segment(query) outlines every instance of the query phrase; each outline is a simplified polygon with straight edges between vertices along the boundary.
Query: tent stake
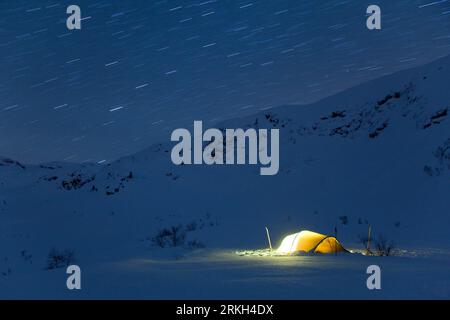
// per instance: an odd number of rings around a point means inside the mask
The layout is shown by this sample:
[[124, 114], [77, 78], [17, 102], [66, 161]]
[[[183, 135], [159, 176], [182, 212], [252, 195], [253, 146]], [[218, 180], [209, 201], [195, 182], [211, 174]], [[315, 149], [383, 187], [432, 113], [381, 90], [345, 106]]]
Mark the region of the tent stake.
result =
[[268, 227], [265, 227], [268, 241], [270, 250], [270, 251], [274, 250], [272, 248], [271, 240]]

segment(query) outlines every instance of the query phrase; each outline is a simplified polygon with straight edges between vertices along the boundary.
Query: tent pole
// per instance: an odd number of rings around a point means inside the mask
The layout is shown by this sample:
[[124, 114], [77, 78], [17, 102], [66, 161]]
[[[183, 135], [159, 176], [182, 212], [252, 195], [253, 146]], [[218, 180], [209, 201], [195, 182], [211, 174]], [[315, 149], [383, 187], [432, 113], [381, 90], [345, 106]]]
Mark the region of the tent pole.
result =
[[271, 251], [273, 250], [272, 247], [270, 235], [268, 227], [265, 227], [268, 241], [270, 250]]
[[367, 247], [367, 251], [370, 252], [370, 248], [371, 234], [371, 225], [369, 225], [368, 232], [368, 236]]

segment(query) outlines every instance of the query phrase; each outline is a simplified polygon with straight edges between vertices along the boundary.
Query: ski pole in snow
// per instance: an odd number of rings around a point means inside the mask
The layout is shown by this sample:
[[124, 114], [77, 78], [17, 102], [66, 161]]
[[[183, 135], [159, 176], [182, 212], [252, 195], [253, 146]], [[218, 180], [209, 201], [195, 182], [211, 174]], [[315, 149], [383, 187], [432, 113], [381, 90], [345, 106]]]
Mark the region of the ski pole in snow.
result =
[[271, 240], [268, 227], [265, 227], [268, 240], [270, 251], [274, 250], [272, 248]]

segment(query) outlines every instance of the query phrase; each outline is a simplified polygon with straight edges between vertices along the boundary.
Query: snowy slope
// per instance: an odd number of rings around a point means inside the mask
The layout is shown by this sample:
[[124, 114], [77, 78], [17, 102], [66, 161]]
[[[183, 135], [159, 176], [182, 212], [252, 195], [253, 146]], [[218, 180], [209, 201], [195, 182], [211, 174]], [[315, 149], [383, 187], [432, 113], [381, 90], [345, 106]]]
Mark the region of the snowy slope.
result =
[[[24, 165], [8, 159], [0, 159], [0, 281], [5, 289], [0, 289], [0, 296], [8, 297], [9, 290], [23, 281], [22, 275], [38, 272], [45, 274], [46, 258], [52, 248], [73, 250], [77, 263], [94, 267], [107, 263], [132, 259], [161, 259], [170, 255], [189, 255], [190, 249], [221, 250], [266, 247], [264, 226], [270, 226], [274, 243], [279, 244], [284, 235], [304, 229], [333, 234], [336, 227], [340, 241], [350, 247], [360, 247], [359, 238], [367, 232], [368, 224], [372, 225], [375, 235], [382, 234], [399, 248], [411, 251], [432, 248], [446, 252], [450, 247], [448, 232], [450, 224], [450, 115], [450, 56], [430, 64], [375, 80], [308, 106], [285, 106], [269, 110], [253, 116], [225, 121], [218, 128], [280, 128], [280, 173], [275, 176], [259, 176], [259, 166], [174, 166], [170, 159], [171, 142], [167, 141], [107, 165], [83, 165], [60, 163], [41, 165]], [[158, 248], [153, 241], [159, 230], [181, 225], [180, 232], [186, 235], [180, 249]], [[449, 294], [448, 285], [440, 296]]]

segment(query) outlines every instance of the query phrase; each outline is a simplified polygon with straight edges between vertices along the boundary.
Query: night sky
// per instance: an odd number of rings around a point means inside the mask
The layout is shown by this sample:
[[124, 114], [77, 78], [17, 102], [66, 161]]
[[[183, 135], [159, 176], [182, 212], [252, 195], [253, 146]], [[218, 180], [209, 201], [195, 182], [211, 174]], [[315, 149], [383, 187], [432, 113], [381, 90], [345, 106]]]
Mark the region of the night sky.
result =
[[[156, 0], [80, 1], [0, 0], [0, 155], [28, 163], [59, 160], [82, 162], [110, 161], [140, 150], [158, 141], [169, 141], [171, 131], [180, 127], [191, 127], [194, 120], [203, 120], [206, 126], [213, 126], [224, 119], [237, 117], [280, 105], [308, 103], [374, 78], [425, 63], [450, 53], [450, 1], [385, 0], [381, 1], [258, 0]], [[369, 31], [366, 27], [366, 7], [377, 3], [382, 9], [382, 31]], [[69, 31], [66, 27], [66, 7], [71, 4], [80, 5], [82, 12], [82, 30]]]

